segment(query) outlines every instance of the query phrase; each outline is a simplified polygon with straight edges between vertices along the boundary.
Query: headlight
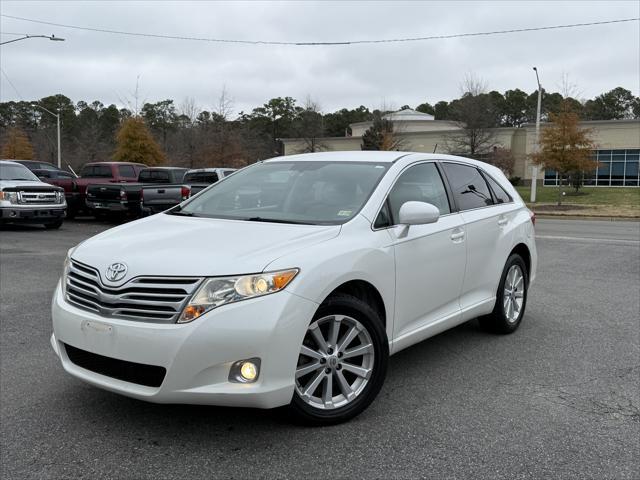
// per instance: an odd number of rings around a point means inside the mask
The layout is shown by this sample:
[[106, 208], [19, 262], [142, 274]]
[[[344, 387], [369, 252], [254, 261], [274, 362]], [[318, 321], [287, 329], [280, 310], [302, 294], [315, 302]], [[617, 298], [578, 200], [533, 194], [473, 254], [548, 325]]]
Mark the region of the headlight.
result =
[[56, 191], [56, 203], [62, 204], [64, 202], [65, 196], [64, 198], [64, 193], [59, 191]]
[[227, 304], [274, 293], [285, 288], [298, 273], [299, 269], [295, 268], [273, 272], [269, 272], [253, 275], [212, 278], [207, 278], [194, 294], [179, 318], [178, 323], [188, 323], [216, 307]]
[[62, 285], [62, 291], [66, 296], [67, 284], [67, 280], [70, 267], [71, 263], [71, 255], [75, 249], [75, 247], [68, 250], [63, 266], [63, 271], [61, 279]]
[[11, 203], [16, 204], [18, 203], [18, 192], [0, 192], [0, 200], [2, 200], [7, 201]]

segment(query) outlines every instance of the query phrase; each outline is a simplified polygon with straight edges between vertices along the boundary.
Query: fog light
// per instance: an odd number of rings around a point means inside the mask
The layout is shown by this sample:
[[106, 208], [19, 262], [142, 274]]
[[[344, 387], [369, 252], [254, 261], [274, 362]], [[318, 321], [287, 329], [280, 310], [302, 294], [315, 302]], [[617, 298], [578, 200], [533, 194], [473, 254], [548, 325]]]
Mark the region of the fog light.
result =
[[236, 383], [253, 383], [258, 379], [260, 366], [260, 358], [252, 358], [235, 362], [231, 367], [229, 375], [229, 380]]
[[251, 362], [244, 362], [241, 367], [241, 374], [243, 378], [249, 381], [254, 381], [257, 376], [257, 368], [255, 364]]

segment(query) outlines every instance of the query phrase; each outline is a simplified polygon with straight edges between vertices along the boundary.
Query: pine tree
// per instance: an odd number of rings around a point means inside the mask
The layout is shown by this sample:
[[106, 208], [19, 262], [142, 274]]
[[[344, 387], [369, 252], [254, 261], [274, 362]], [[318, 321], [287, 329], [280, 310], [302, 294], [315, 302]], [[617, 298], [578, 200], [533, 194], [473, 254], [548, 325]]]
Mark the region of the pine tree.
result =
[[363, 150], [399, 150], [402, 145], [401, 139], [395, 134], [392, 122], [381, 117], [383, 116], [377, 114], [374, 118], [372, 126], [363, 134], [361, 148]]
[[9, 128], [1, 149], [1, 157], [5, 159], [29, 160], [33, 159], [33, 148], [25, 132], [16, 127]]
[[546, 169], [552, 169], [558, 173], [559, 179], [558, 205], [561, 204], [563, 178], [571, 176], [574, 186], [580, 187], [585, 173], [595, 170], [599, 164], [592, 157], [592, 152], [596, 147], [592, 137], [592, 130], [579, 127], [579, 116], [571, 109], [569, 104], [564, 102], [561, 110], [558, 114], [550, 113], [550, 124], [542, 129], [540, 135], [539, 148], [537, 152], [531, 155], [533, 163], [541, 165]]
[[116, 135], [117, 146], [113, 158], [116, 161], [121, 161], [141, 163], [151, 166], [164, 165], [168, 162], [166, 157], [153, 137], [142, 119], [137, 117], [132, 117], [123, 121]]

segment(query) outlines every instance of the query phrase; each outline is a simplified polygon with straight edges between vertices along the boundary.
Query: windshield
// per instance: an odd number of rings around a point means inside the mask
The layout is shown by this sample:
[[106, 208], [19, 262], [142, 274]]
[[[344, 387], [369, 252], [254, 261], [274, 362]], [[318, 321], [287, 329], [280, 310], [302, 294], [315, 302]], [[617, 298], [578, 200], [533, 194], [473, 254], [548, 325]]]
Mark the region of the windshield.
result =
[[86, 165], [82, 170], [80, 176], [90, 178], [111, 178], [112, 174], [111, 167], [104, 165]]
[[358, 213], [386, 171], [386, 164], [358, 162], [321, 162], [309, 161], [291, 162], [279, 161], [256, 164], [239, 171], [205, 191], [171, 213], [175, 214], [256, 221], [287, 223], [320, 224], [342, 224]]
[[38, 182], [40, 181], [37, 176], [32, 173], [29, 169], [22, 165], [18, 164], [0, 163], [0, 180], [21, 180], [34, 181]]

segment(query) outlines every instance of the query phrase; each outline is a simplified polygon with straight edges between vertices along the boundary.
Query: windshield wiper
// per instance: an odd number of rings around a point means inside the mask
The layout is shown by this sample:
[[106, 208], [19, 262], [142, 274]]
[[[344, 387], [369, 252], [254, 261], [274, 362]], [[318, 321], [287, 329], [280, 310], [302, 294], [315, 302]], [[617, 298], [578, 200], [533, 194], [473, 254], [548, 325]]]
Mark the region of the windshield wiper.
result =
[[191, 217], [195, 216], [194, 213], [181, 211], [182, 210], [173, 210], [166, 213], [170, 215], [184, 216]]
[[261, 222], [273, 223], [294, 224], [309, 225], [313, 225], [313, 223], [290, 220], [275, 219], [259, 217], [249, 217], [242, 220], [248, 221]]

